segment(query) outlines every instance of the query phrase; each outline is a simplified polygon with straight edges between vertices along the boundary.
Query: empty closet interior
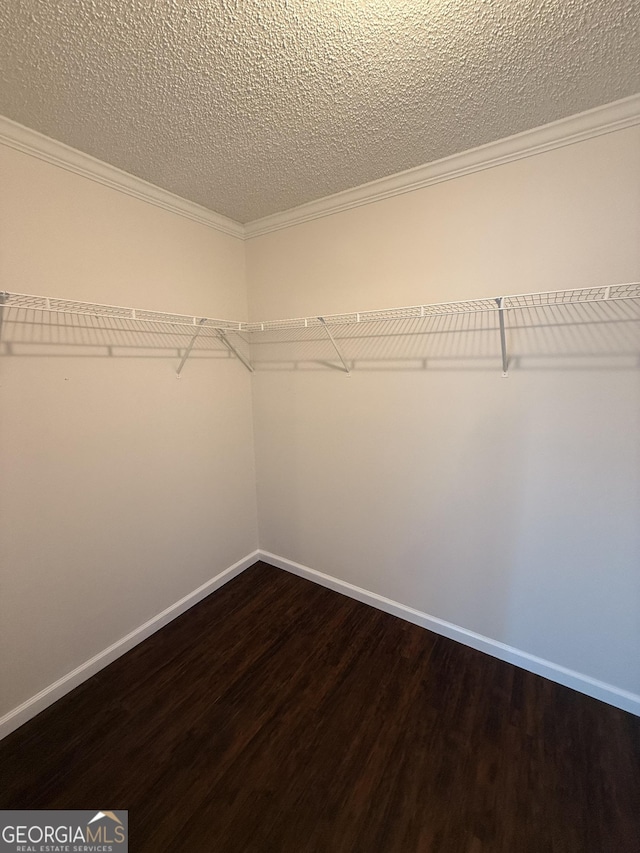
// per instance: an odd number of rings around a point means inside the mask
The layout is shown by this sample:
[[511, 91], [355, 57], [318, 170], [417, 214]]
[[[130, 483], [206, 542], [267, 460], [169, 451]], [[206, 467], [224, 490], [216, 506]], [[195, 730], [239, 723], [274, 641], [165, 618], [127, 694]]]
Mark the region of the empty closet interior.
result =
[[8, 137], [0, 148], [0, 313], [1, 612], [0, 713], [5, 734], [259, 558], [636, 713], [640, 710], [640, 442], [640, 111], [619, 127], [585, 134], [413, 189], [252, 233], [234, 233], [108, 183]]

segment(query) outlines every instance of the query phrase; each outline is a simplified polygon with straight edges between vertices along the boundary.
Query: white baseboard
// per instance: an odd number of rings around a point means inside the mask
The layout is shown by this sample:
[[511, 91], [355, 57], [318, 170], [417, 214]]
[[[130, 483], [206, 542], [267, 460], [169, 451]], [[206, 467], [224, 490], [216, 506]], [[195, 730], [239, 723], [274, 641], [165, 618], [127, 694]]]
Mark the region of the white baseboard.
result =
[[254, 551], [214, 577], [125, 636], [85, 662], [0, 718], [0, 740], [6, 736], [50, 705], [147, 638], [191, 607], [241, 573], [259, 559], [259, 551]]
[[640, 696], [515, 648], [379, 595], [341, 580], [261, 549], [258, 553], [261, 560], [354, 599], [499, 659], [636, 715], [640, 717]]
[[636, 715], [640, 717], [640, 696], [517, 649], [323, 573], [263, 550], [257, 549], [166, 609], [0, 718], [0, 740], [89, 678], [147, 638], [260, 559], [272, 565], [463, 644]]

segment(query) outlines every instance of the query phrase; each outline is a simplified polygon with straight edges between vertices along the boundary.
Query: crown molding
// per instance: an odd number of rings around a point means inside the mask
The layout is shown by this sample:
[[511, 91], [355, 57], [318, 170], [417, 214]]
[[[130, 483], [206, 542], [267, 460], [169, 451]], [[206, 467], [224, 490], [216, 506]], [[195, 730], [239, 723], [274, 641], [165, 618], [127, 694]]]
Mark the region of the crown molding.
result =
[[424, 188], [428, 186], [546, 152], [640, 124], [640, 93], [600, 107], [408, 170], [253, 221], [244, 225], [200, 205], [185, 199], [0, 115], [0, 143], [114, 189], [239, 239], [252, 238], [353, 208]]
[[241, 224], [163, 189], [135, 176], [0, 115], [0, 142], [19, 151], [141, 200], [239, 239], [244, 239], [244, 228]]
[[491, 168], [640, 124], [640, 93], [572, 116], [411, 169], [253, 221], [245, 225], [245, 238], [252, 238], [353, 208], [386, 199], [479, 171]]

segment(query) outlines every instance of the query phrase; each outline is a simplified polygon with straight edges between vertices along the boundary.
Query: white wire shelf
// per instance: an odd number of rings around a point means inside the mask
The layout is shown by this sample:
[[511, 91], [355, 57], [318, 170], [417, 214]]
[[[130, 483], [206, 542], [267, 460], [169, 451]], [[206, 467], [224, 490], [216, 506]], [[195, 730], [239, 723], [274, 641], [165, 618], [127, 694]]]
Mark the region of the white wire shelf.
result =
[[0, 293], [0, 303], [6, 307], [27, 309], [77, 315], [150, 322], [175, 326], [207, 327], [225, 331], [239, 331], [246, 327], [244, 323], [233, 321], [140, 309], [25, 294], [8, 292]]
[[349, 325], [409, 319], [416, 319], [447, 315], [506, 310], [517, 308], [521, 309], [602, 301], [640, 298], [640, 281], [605, 286], [513, 295], [499, 298], [489, 298], [412, 306], [389, 309], [258, 322], [242, 324], [243, 330], [253, 333], [279, 330], [307, 328], [325, 325]]
[[[330, 331], [330, 327], [382, 326], [389, 329], [400, 320], [414, 327], [416, 321], [451, 315], [471, 315], [483, 312], [497, 312], [501, 339], [503, 375], [507, 375], [508, 356], [505, 334], [505, 312], [512, 310], [540, 309], [571, 305], [600, 303], [640, 299], [640, 281], [601, 286], [541, 292], [377, 310], [256, 322], [251, 323], [109, 305], [10, 292], [0, 292], [0, 308], [16, 309], [19, 313], [34, 311], [88, 318], [110, 319], [114, 328], [120, 324], [124, 331], [153, 332], [161, 335], [186, 338], [178, 375], [199, 338], [215, 338], [219, 344], [240, 360], [251, 372], [254, 368], [238, 346], [263, 339], [262, 333], [292, 330], [317, 329], [325, 335], [335, 350], [346, 373], [351, 372], [342, 352], [340, 342]], [[228, 338], [226, 333], [233, 333], [241, 339], [241, 344]]]
[[125, 307], [10, 292], [0, 292], [0, 303], [9, 308], [18, 308], [88, 316], [145, 321], [164, 325], [208, 328], [226, 331], [260, 332], [330, 325], [346, 325], [423, 318], [435, 316], [515, 309], [521, 309], [602, 301], [640, 298], [640, 282], [629, 282], [604, 286], [512, 295], [496, 298], [488, 298], [411, 306], [378, 310], [275, 320], [251, 323]]

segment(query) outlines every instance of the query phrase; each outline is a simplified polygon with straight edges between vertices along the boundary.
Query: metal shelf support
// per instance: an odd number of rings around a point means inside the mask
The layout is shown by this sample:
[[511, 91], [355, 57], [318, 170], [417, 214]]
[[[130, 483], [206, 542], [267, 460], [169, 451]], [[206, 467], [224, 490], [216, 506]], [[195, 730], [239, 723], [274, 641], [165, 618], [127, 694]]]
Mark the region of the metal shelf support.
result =
[[198, 326], [187, 347], [184, 353], [176, 372], [177, 378], [180, 378], [181, 372], [191, 352], [196, 340], [200, 333], [203, 325], [206, 321], [206, 318], [203, 318], [198, 321]]
[[508, 358], [506, 342], [506, 338], [504, 314], [504, 297], [500, 297], [496, 299], [498, 306], [500, 334], [502, 361], [502, 376], [506, 378], [508, 377]]
[[343, 366], [345, 372], [347, 376], [350, 376], [351, 374], [346, 362], [324, 318], [319, 316], [318, 319], [323, 326], [335, 350], [338, 355]]
[[253, 367], [251, 364], [228, 339], [225, 333], [221, 330], [217, 330], [217, 335], [219, 338], [229, 351], [233, 353], [239, 360], [251, 373], [255, 372]]
[[4, 306], [8, 299], [8, 294], [4, 293], [5, 292], [0, 292], [0, 343], [2, 340], [2, 329], [4, 317]]

